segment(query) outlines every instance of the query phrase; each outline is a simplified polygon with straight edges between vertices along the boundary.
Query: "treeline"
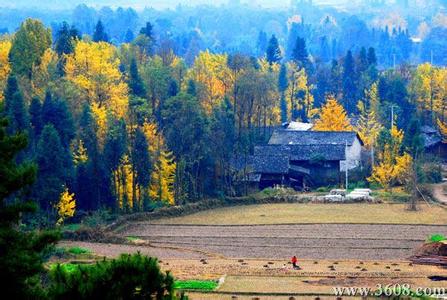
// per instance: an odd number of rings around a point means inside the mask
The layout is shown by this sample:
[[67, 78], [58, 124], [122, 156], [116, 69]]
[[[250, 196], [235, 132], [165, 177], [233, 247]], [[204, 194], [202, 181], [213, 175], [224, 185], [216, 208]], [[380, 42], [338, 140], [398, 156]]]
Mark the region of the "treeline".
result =
[[74, 198], [77, 210], [88, 211], [105, 207], [118, 211], [129, 212], [151, 209], [155, 206], [193, 201], [210, 196], [235, 195], [241, 192], [239, 184], [249, 170], [242, 168], [255, 144], [265, 142], [273, 127], [290, 120], [313, 121], [320, 116], [320, 108], [328, 97], [341, 104], [353, 120], [359, 119], [356, 129], [368, 138], [370, 131], [379, 125], [388, 129], [392, 106], [398, 127], [406, 130], [414, 119], [421, 125], [443, 126], [445, 121], [446, 69], [424, 64], [415, 69], [404, 65], [392, 70], [379, 72], [375, 48], [362, 48], [357, 52], [348, 51], [345, 55], [326, 63], [313, 61], [308, 52], [305, 39], [297, 37], [289, 57], [281, 48], [275, 36], [269, 38], [264, 55], [260, 58], [243, 54], [217, 54], [207, 51], [199, 52], [190, 66], [169, 47], [155, 53], [154, 46], [158, 43], [148, 22], [132, 41], [117, 47], [110, 43], [104, 25], [99, 21], [92, 36], [80, 37], [78, 30], [65, 24], [54, 34], [39, 21], [30, 19], [25, 21], [13, 36], [3, 38], [0, 43], [0, 86], [3, 91], [4, 115], [9, 118], [8, 133], [27, 132], [31, 143], [19, 156], [19, 161], [34, 160], [38, 167], [37, 181], [28, 192], [44, 211], [68, 215]]
[[437, 65], [447, 65], [445, 34], [447, 29], [446, 17], [442, 4], [434, 1], [427, 3], [420, 2], [412, 8], [401, 8], [386, 5], [378, 7], [371, 6], [365, 1], [360, 4], [347, 5], [346, 10], [338, 10], [332, 7], [322, 7], [299, 1], [286, 10], [278, 9], [265, 9], [258, 7], [233, 3], [216, 7], [206, 5], [195, 7], [181, 5], [174, 9], [164, 10], [146, 9], [138, 11], [132, 8], [119, 7], [115, 9], [106, 6], [97, 8], [79, 5], [70, 10], [49, 11], [42, 9], [1, 9], [0, 14], [0, 32], [14, 32], [26, 18], [31, 17], [41, 20], [52, 29], [54, 40], [63, 20], [76, 27], [81, 35], [93, 36], [98, 19], [102, 21], [109, 41], [116, 46], [131, 42], [139, 33], [147, 20], [152, 20], [153, 31], [157, 41], [153, 48], [156, 53], [170, 46], [176, 55], [185, 59], [188, 65], [193, 64], [196, 54], [207, 49], [214, 53], [240, 53], [261, 58], [265, 52], [268, 40], [272, 34], [276, 36], [282, 49], [289, 59], [297, 36], [305, 39], [313, 61], [322, 60], [326, 62], [346, 54], [348, 50], [359, 52], [362, 47], [376, 49], [379, 68], [385, 68], [405, 62], [413, 65], [423, 62], [431, 62]]

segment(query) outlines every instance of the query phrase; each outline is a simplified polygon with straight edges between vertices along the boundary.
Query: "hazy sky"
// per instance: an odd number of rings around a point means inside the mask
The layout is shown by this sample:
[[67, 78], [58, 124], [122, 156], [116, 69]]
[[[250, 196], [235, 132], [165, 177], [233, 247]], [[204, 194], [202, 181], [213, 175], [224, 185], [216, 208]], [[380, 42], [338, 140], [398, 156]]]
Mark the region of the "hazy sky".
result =
[[[230, 0], [45, 0], [0, 0], [0, 6], [13, 7], [34, 7], [57, 8], [70, 8], [80, 3], [85, 3], [92, 6], [96, 6], [100, 7], [105, 5], [112, 6], [121, 6], [126, 7], [130, 6], [140, 10], [145, 7], [164, 8], [174, 8], [179, 4], [187, 5], [189, 6], [201, 4], [219, 5], [227, 2]], [[285, 7], [289, 6], [291, 0], [284, 0], [280, 1], [276, 0], [239, 0], [243, 3], [247, 3], [256, 4], [267, 7]], [[314, 0], [314, 3], [321, 4], [339, 4], [346, 3], [347, 0]]]

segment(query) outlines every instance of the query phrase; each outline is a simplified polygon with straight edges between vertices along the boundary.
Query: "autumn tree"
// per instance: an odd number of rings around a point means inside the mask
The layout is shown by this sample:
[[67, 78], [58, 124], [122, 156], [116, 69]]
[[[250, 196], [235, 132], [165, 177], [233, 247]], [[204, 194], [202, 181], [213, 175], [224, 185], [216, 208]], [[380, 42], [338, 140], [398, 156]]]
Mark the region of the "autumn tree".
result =
[[12, 46], [9, 55], [13, 73], [19, 75], [31, 78], [32, 74], [32, 69], [34, 65], [39, 65], [44, 52], [51, 47], [52, 42], [50, 29], [45, 28], [43, 24], [40, 21], [31, 19], [26, 19], [21, 25], [19, 29], [15, 34], [12, 41]]
[[76, 202], [74, 196], [74, 194], [69, 192], [68, 188], [65, 188], [63, 192], [60, 194], [60, 198], [59, 201], [56, 206], [58, 216], [57, 225], [62, 225], [65, 219], [74, 216], [76, 207]]
[[157, 201], [161, 201], [172, 205], [175, 203], [174, 194], [174, 185], [176, 170], [176, 164], [173, 157], [172, 152], [168, 152], [164, 150], [158, 153], [158, 158], [154, 165], [154, 169], [151, 176], [150, 194], [151, 198]]
[[438, 127], [442, 136], [444, 142], [447, 142], [447, 124], [438, 119], [437, 122]]
[[444, 121], [447, 107], [447, 70], [444, 68], [437, 68], [427, 63], [418, 66], [409, 88], [413, 103], [417, 106], [418, 110], [423, 113], [430, 122], [435, 122], [436, 118], [440, 118]]
[[328, 96], [327, 99], [326, 104], [322, 107], [319, 115], [319, 119], [315, 123], [313, 129], [317, 131], [350, 131], [353, 129], [350, 123], [350, 121], [342, 105], [339, 104], [336, 99], [332, 96]]
[[27, 83], [30, 86], [29, 91], [25, 92], [26, 99], [30, 99], [33, 97], [38, 97], [42, 99], [45, 95], [46, 91], [55, 85], [58, 77], [57, 71], [58, 65], [58, 57], [56, 53], [51, 49], [47, 49], [43, 54], [40, 61], [39, 65], [33, 65], [32, 70], [32, 79], [28, 82], [26, 81], [21, 83], [23, 84], [25, 90]]
[[299, 119], [304, 122], [307, 122], [310, 117], [314, 114], [312, 113], [314, 98], [312, 94], [313, 85], [310, 84], [307, 74], [305, 69], [298, 67], [295, 63], [290, 63], [288, 69], [289, 69], [288, 80], [289, 84], [285, 95], [289, 100], [290, 109], [293, 121]]
[[145, 123], [143, 127], [143, 131], [147, 141], [152, 162], [152, 171], [150, 177], [149, 195], [153, 201], [161, 201], [170, 204], [175, 204], [174, 182], [175, 184], [176, 165], [173, 154], [167, 148], [163, 134], [158, 129], [155, 123]]
[[9, 54], [12, 44], [13, 43], [9, 40], [5, 39], [4, 40], [0, 40], [0, 102], [2, 102], [4, 97], [3, 96], [3, 92], [6, 86], [7, 79], [11, 71], [11, 66], [9, 62]]
[[368, 109], [362, 101], [359, 101], [357, 108], [360, 113], [359, 118], [358, 124], [356, 130], [364, 144], [364, 145], [368, 150], [374, 147], [376, 143], [379, 134], [382, 129], [382, 125], [380, 123], [377, 119], [376, 114], [374, 110], [370, 108]]
[[92, 42], [77, 41], [74, 53], [67, 56], [65, 68], [66, 78], [76, 86], [80, 92], [80, 99], [70, 99], [72, 107], [78, 112], [80, 111], [83, 103], [86, 102], [90, 105], [100, 129], [98, 133], [100, 141], [104, 141], [106, 130], [106, 125], [107, 113], [110, 112], [115, 118], [121, 118], [126, 115], [128, 106], [128, 88], [119, 69], [120, 61], [116, 55], [116, 49], [110, 44], [103, 42], [96, 43]]
[[413, 159], [407, 152], [401, 154], [401, 149], [404, 136], [404, 133], [395, 126], [393, 126], [390, 131], [385, 129], [381, 131], [378, 140], [379, 147], [377, 152], [378, 162], [373, 168], [371, 176], [368, 179], [368, 181], [377, 183], [387, 190], [396, 182], [405, 183], [407, 176], [411, 171], [413, 167]]
[[228, 58], [226, 54], [213, 54], [208, 51], [200, 53], [195, 59], [194, 64], [190, 70], [189, 77], [195, 81], [198, 86], [197, 96], [200, 102], [209, 114], [215, 106], [220, 104], [225, 94], [230, 91], [233, 82], [227, 62]]

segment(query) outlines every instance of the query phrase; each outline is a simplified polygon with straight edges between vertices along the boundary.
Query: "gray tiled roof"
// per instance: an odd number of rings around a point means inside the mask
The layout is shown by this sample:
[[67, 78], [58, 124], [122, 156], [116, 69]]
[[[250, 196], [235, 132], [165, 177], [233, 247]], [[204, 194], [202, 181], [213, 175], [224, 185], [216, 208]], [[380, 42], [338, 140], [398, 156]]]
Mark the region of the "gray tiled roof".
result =
[[425, 148], [429, 148], [436, 145], [437, 144], [442, 142], [442, 138], [441, 137], [439, 134], [432, 134], [422, 133], [422, 137], [424, 142], [424, 146]]
[[433, 134], [439, 134], [438, 130], [437, 130], [433, 127], [427, 125], [423, 125], [422, 127], [421, 125], [421, 131], [422, 133]]
[[260, 156], [254, 155], [254, 173], [281, 174], [287, 174], [289, 170], [289, 157], [285, 155], [274, 155], [276, 156], [258, 155]]
[[[270, 145], [333, 145], [345, 145], [347, 141], [348, 146], [351, 146], [358, 135], [354, 132], [312, 131], [295, 131], [279, 130], [275, 130], [272, 135], [269, 141]], [[362, 142], [359, 137], [360, 142]]]
[[314, 159], [317, 157], [321, 157], [323, 159], [328, 161], [343, 160], [345, 159], [345, 144], [319, 144], [317, 145], [274, 145], [256, 146], [254, 150], [254, 156], [287, 156], [290, 160], [299, 161], [306, 161]]

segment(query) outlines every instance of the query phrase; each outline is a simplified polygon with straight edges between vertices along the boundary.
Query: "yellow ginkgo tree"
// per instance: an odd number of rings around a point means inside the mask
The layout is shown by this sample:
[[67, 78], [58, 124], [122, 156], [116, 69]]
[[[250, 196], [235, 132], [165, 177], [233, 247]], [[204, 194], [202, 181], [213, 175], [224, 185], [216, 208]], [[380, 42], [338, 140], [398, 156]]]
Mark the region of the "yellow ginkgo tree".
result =
[[367, 109], [364, 104], [365, 103], [360, 101], [357, 106], [360, 113], [358, 123], [356, 127], [356, 130], [361, 139], [364, 143], [365, 148], [370, 149], [375, 146], [376, 141], [383, 126], [377, 120], [375, 111], [371, 108]]
[[5, 88], [6, 84], [7, 78], [11, 70], [11, 68], [9, 60], [9, 54], [12, 44], [10, 40], [6, 39], [0, 41], [0, 103], [3, 99], [3, 92]]
[[57, 225], [62, 225], [65, 219], [74, 216], [76, 207], [76, 202], [74, 197], [74, 193], [70, 193], [67, 187], [66, 187], [62, 193], [61, 192], [59, 201], [56, 206], [57, 211], [58, 215]]
[[146, 122], [143, 127], [143, 131], [149, 144], [149, 151], [151, 155], [153, 163], [153, 169], [151, 175], [151, 181], [149, 191], [150, 196], [153, 200], [166, 202], [172, 205], [175, 203], [174, 190], [174, 185], [176, 169], [176, 164], [174, 156], [166, 147], [162, 133], [157, 130], [157, 126], [153, 123]]
[[437, 119], [437, 124], [439, 128], [444, 143], [447, 143], [447, 124], [446, 124], [439, 119]]
[[100, 110], [105, 109], [110, 110], [115, 117], [120, 118], [126, 115], [128, 104], [128, 87], [119, 68], [120, 64], [116, 49], [113, 45], [103, 42], [76, 41], [75, 52], [66, 56], [65, 72], [67, 80], [75, 85], [79, 90], [82, 97], [79, 99], [73, 99], [78, 102], [71, 105], [76, 106], [80, 109], [82, 105], [79, 100], [87, 101], [91, 105], [95, 104], [96, 108]]
[[413, 168], [413, 158], [407, 153], [400, 154], [400, 149], [402, 144], [404, 133], [395, 126], [394, 125], [390, 131], [390, 139], [383, 145], [383, 149], [378, 154], [379, 163], [373, 167], [372, 173], [368, 180], [368, 181], [377, 183], [388, 191], [393, 184], [397, 182], [404, 184], [411, 173]]
[[336, 99], [332, 95], [328, 95], [326, 103], [321, 109], [319, 119], [315, 123], [313, 130], [318, 131], [352, 131], [353, 128], [347, 115], [342, 105], [338, 103]]

